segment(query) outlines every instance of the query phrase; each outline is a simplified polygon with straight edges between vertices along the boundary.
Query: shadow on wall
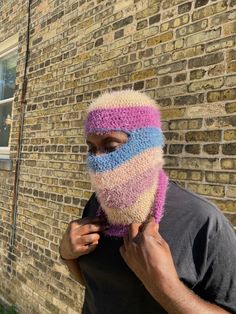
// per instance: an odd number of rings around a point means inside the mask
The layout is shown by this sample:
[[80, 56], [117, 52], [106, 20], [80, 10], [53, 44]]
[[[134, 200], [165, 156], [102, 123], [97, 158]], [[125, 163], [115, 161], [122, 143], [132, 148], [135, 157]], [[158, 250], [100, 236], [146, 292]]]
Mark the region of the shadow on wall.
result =
[[10, 305], [6, 304], [0, 297], [0, 314], [18, 314], [18, 313], [17, 309], [15, 305]]

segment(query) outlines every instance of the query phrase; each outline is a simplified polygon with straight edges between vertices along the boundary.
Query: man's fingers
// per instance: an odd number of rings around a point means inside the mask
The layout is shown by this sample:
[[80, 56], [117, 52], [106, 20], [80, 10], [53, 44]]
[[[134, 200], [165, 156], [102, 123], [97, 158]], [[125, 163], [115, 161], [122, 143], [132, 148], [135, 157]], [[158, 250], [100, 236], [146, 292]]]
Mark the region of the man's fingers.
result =
[[76, 240], [76, 244], [82, 245], [86, 245], [91, 244], [95, 242], [99, 242], [98, 241], [100, 237], [101, 236], [97, 233], [91, 233], [93, 234], [88, 234], [81, 236], [77, 237]]
[[81, 225], [77, 225], [79, 224], [73, 222], [71, 225], [71, 234], [78, 234], [82, 236], [83, 235], [91, 233], [99, 232], [103, 230], [104, 228], [104, 226], [100, 223], [99, 222], [95, 223], [89, 223]]
[[159, 225], [155, 222], [155, 218], [153, 217], [150, 218], [150, 219], [143, 224], [141, 228], [142, 232], [143, 233], [147, 235], [151, 235], [153, 236], [157, 234], [159, 229]]
[[133, 241], [136, 237], [138, 235], [139, 231], [140, 224], [138, 223], [132, 223], [129, 227], [128, 238], [129, 236], [129, 241]]

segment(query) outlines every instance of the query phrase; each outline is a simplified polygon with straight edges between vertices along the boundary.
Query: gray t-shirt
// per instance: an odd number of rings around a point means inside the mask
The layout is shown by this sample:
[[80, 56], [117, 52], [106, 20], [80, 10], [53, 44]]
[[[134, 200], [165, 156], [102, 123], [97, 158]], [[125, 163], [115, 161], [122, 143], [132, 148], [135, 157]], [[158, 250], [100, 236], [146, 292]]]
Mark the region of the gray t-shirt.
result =
[[[214, 205], [205, 199], [179, 186], [175, 182], [170, 182], [168, 187], [165, 208], [165, 213], [160, 223], [159, 232], [169, 245], [178, 274], [183, 283], [203, 299], [218, 305], [232, 313], [236, 313], [236, 239], [234, 231], [230, 223]], [[167, 313], [152, 297], [140, 281], [124, 262], [118, 251], [124, 240], [110, 237], [105, 237], [101, 234], [100, 242], [95, 251], [78, 259], [81, 271], [85, 279], [86, 285], [85, 300], [82, 314], [161, 314]], [[94, 194], [85, 206], [83, 217], [94, 217], [98, 206], [98, 202]]]

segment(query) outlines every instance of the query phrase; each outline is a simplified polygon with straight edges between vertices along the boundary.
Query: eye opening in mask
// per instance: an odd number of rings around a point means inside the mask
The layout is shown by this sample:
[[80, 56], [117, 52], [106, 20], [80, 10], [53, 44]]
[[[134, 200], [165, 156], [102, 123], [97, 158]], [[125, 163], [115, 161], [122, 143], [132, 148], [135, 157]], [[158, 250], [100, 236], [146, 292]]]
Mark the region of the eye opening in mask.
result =
[[109, 154], [114, 152], [121, 148], [121, 147], [129, 141], [129, 137], [130, 137], [129, 133], [123, 131], [119, 131], [117, 130], [115, 131], [106, 132], [100, 133], [95, 133], [88, 135], [87, 140], [87, 144], [89, 148], [88, 151], [88, 155], [98, 155]]

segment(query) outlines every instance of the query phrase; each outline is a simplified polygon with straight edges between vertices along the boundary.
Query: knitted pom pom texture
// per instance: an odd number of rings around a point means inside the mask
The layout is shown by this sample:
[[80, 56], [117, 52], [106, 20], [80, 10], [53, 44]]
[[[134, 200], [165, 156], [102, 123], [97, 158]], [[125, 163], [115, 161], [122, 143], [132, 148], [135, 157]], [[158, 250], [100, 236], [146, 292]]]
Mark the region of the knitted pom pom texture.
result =
[[100, 96], [89, 106], [87, 116], [85, 122], [85, 135], [96, 133], [105, 133], [111, 131], [121, 131], [127, 133], [128, 137], [128, 141], [122, 145], [116, 150], [110, 153], [97, 156], [90, 154], [88, 155], [87, 162], [92, 185], [95, 190], [100, 206], [97, 211], [97, 215], [102, 216], [106, 219], [108, 226], [105, 232], [107, 235], [120, 237], [126, 233], [129, 225], [133, 222], [140, 223], [144, 222], [149, 216], [155, 216], [156, 222], [160, 222], [163, 215], [165, 198], [168, 182], [168, 178], [162, 168], [164, 163], [162, 149], [164, 142], [161, 126], [159, 110], [153, 99], [144, 94], [136, 91], [126, 90], [107, 93]]

